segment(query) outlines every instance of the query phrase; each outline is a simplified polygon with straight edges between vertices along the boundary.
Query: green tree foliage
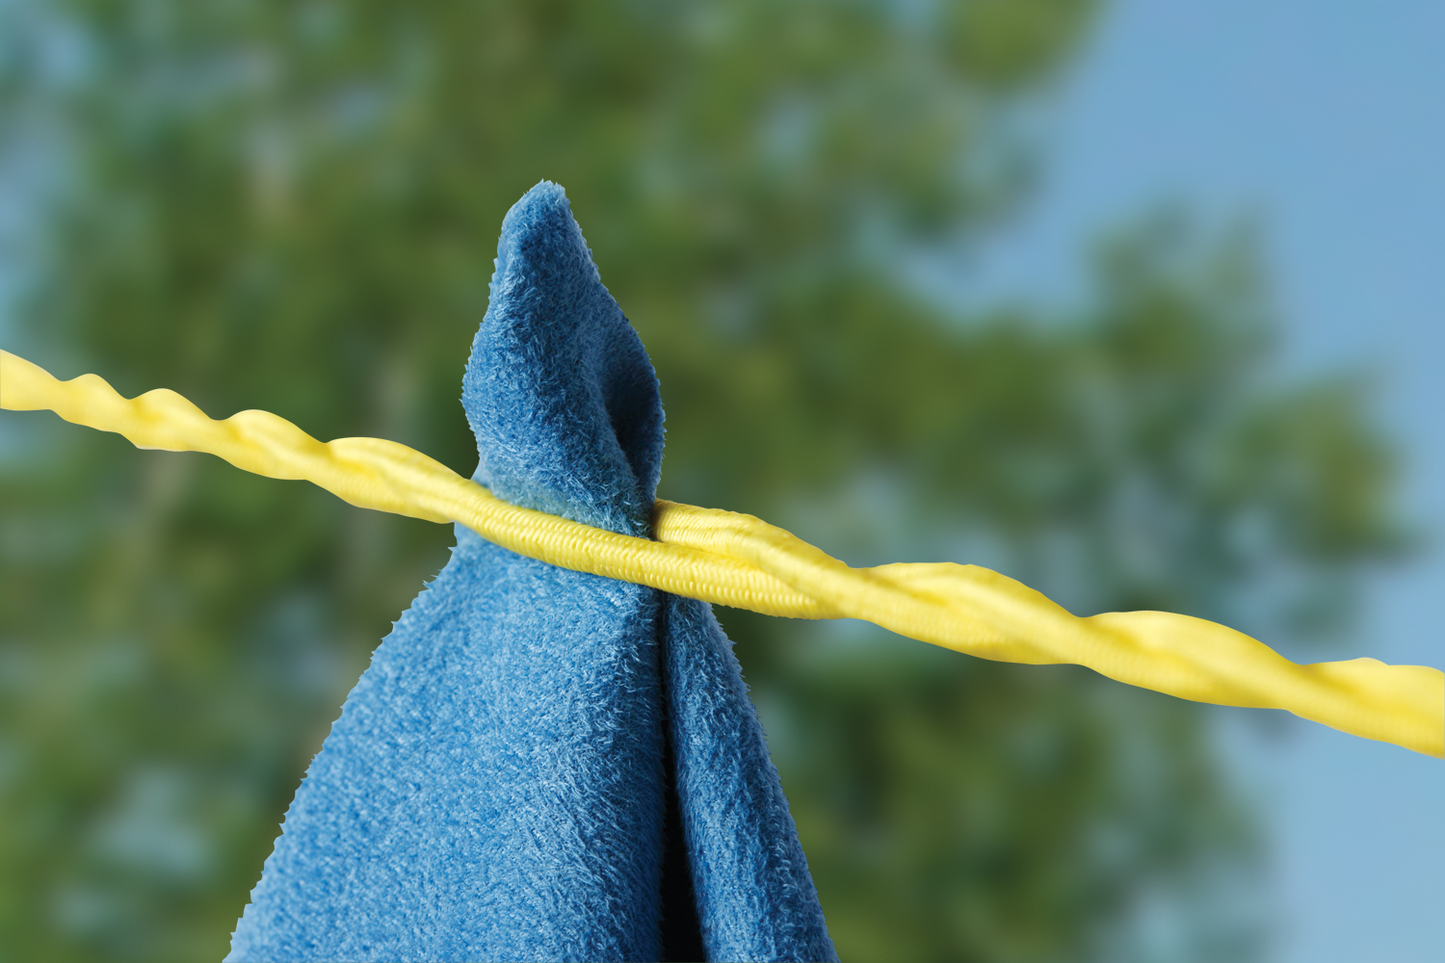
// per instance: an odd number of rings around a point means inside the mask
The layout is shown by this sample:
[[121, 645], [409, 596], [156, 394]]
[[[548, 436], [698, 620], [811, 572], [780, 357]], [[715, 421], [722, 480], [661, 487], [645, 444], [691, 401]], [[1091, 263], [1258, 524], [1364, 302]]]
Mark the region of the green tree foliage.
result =
[[[856, 563], [943, 559], [990, 563], [1083, 611], [1156, 606], [1222, 619], [1252, 630], [1329, 626], [1359, 563], [1392, 547], [1389, 459], [1351, 383], [1275, 386], [1267, 369], [1270, 323], [1246, 243], [1196, 241], [1165, 217], [1102, 247], [1093, 302], [1070, 316], [942, 309], [907, 283], [910, 260], [932, 245], [983, 240], [1027, 188], [1036, 157], [1020, 119], [1067, 63], [1096, 12], [1090, 0], [428, 3], [75, 0], [12, 6], [0, 61], [4, 155], [41, 161], [23, 185], [47, 188], [5, 344], [65, 376], [99, 370], [125, 394], [171, 386], [217, 417], [250, 406], [279, 412], [320, 438], [370, 434], [403, 441], [469, 474], [476, 456], [457, 398], [467, 346], [484, 311], [496, 235], [505, 209], [540, 177], [565, 184], [608, 284], [643, 336], [661, 377], [670, 427], [663, 496], [757, 513]], [[0, 959], [195, 959], [219, 957], [302, 773], [373, 646], [448, 552], [448, 528], [357, 511], [312, 488], [247, 476], [207, 456], [148, 453], [41, 415], [9, 415], [0, 484]], [[1248, 959], [1259, 921], [1231, 900], [1249, 889], [1253, 826], [1217, 770], [1198, 708], [1104, 682], [1082, 670], [987, 664], [853, 625], [819, 626], [723, 612], [762, 710], [839, 950], [848, 958], [1028, 961], [1158, 958], [1134, 921], [1172, 912], [1178, 959]]]

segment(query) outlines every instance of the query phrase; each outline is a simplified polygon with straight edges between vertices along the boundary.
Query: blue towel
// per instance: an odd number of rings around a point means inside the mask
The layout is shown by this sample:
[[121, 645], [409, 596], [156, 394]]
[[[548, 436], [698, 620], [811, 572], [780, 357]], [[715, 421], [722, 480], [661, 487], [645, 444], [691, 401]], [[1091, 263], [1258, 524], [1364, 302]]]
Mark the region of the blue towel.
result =
[[[229, 960], [835, 960], [835, 955], [787, 804], [734, 656], [708, 605], [640, 586], [557, 568], [492, 545], [459, 524], [452, 558], [381, 643], [306, 775], [234, 936]], [[601, 281], [561, 188], [543, 181], [520, 200], [505, 217], [487, 315], [476, 337], [463, 382], [463, 402], [480, 449], [476, 480], [511, 502], [631, 535], [647, 535], [664, 442], [656, 376], [637, 336]]]

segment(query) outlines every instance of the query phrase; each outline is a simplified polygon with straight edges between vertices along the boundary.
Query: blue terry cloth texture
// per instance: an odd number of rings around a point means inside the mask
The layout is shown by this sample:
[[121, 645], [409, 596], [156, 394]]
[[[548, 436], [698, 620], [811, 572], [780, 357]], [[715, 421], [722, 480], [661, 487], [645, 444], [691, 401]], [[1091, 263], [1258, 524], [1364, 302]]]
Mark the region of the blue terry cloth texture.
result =
[[[459, 525], [453, 556], [378, 648], [303, 781], [234, 935], [229, 960], [836, 960], [788, 807], [730, 645], [705, 603], [545, 564], [499, 548]], [[476, 480], [511, 502], [631, 535], [646, 536], [663, 452], [662, 413], [655, 374], [634, 331], [602, 284], [561, 188], [543, 181], [520, 200], [505, 217], [489, 305], [463, 379], [463, 402], [480, 449]]]

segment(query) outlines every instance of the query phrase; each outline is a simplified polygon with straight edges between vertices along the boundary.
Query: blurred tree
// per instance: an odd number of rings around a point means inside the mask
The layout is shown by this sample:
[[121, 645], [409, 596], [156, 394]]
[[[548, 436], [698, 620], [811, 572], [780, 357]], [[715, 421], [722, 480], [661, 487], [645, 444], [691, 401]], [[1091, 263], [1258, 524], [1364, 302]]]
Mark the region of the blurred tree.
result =
[[[663, 495], [760, 514], [857, 563], [934, 558], [990, 562], [1082, 611], [1154, 606], [1261, 627], [1329, 625], [1359, 563], [1392, 547], [1389, 459], [1349, 383], [1273, 388], [1266, 369], [1269, 322], [1246, 243], [1197, 244], [1166, 218], [1125, 234], [1102, 250], [1096, 302], [1073, 319], [1004, 312], [965, 317], [927, 302], [907, 282], [910, 259], [929, 246], [985, 238], [1028, 188], [1037, 156], [1024, 119], [1076, 49], [1096, 10], [1089, 0], [432, 3], [59, 0], [10, 4], [0, 46], [1, 146], [45, 198], [6, 343], [63, 376], [100, 370], [125, 394], [171, 386], [217, 417], [248, 406], [279, 412], [320, 438], [365, 434], [399, 439], [469, 474], [476, 457], [457, 398], [463, 361], [485, 306], [494, 243], [504, 210], [541, 176], [566, 185], [608, 285], [638, 327], [660, 373], [671, 428]], [[121, 439], [48, 423], [8, 446], [0, 482], [0, 959], [195, 959], [220, 956], [306, 764], [378, 639], [448, 552], [447, 528], [357, 511], [314, 489], [247, 476], [207, 456], [139, 453]], [[1174, 913], [1180, 959], [1248, 959], [1260, 922], [1237, 898], [1248, 889], [1253, 827], [1219, 775], [1195, 707], [1103, 682], [1081, 670], [990, 665], [853, 626], [809, 626], [723, 612], [767, 723], [829, 920], [844, 957], [1010, 961], [1167, 958], [1139, 939], [1141, 913]]]

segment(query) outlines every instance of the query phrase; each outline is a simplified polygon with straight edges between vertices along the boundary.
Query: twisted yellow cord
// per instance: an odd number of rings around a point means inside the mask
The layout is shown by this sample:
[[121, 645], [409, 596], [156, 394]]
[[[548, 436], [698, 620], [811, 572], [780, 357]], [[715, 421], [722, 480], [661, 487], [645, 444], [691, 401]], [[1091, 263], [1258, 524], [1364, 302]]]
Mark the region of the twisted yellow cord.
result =
[[780, 617], [864, 619], [906, 636], [992, 660], [1038, 664], [1077, 663], [1122, 682], [1205, 703], [1282, 709], [1350, 733], [1445, 758], [1445, 673], [1428, 666], [1389, 666], [1370, 658], [1299, 666], [1248, 636], [1208, 621], [1164, 612], [1110, 613], [1079, 619], [1034, 590], [985, 568], [952, 564], [897, 564], [855, 570], [784, 531], [751, 516], [657, 501], [653, 519], [655, 540], [628, 537], [506, 503], [427, 456], [391, 441], [350, 437], [323, 444], [276, 415], [252, 409], [215, 422], [177, 393], [161, 388], [127, 401], [93, 373], [63, 383], [30, 362], [0, 350], [0, 409], [51, 409], [68, 421], [121, 434], [140, 448], [210, 452], [245, 470], [275, 478], [309, 480], [355, 505], [440, 522], [459, 521], [500, 546], [562, 567], [647, 585], [668, 592]]

